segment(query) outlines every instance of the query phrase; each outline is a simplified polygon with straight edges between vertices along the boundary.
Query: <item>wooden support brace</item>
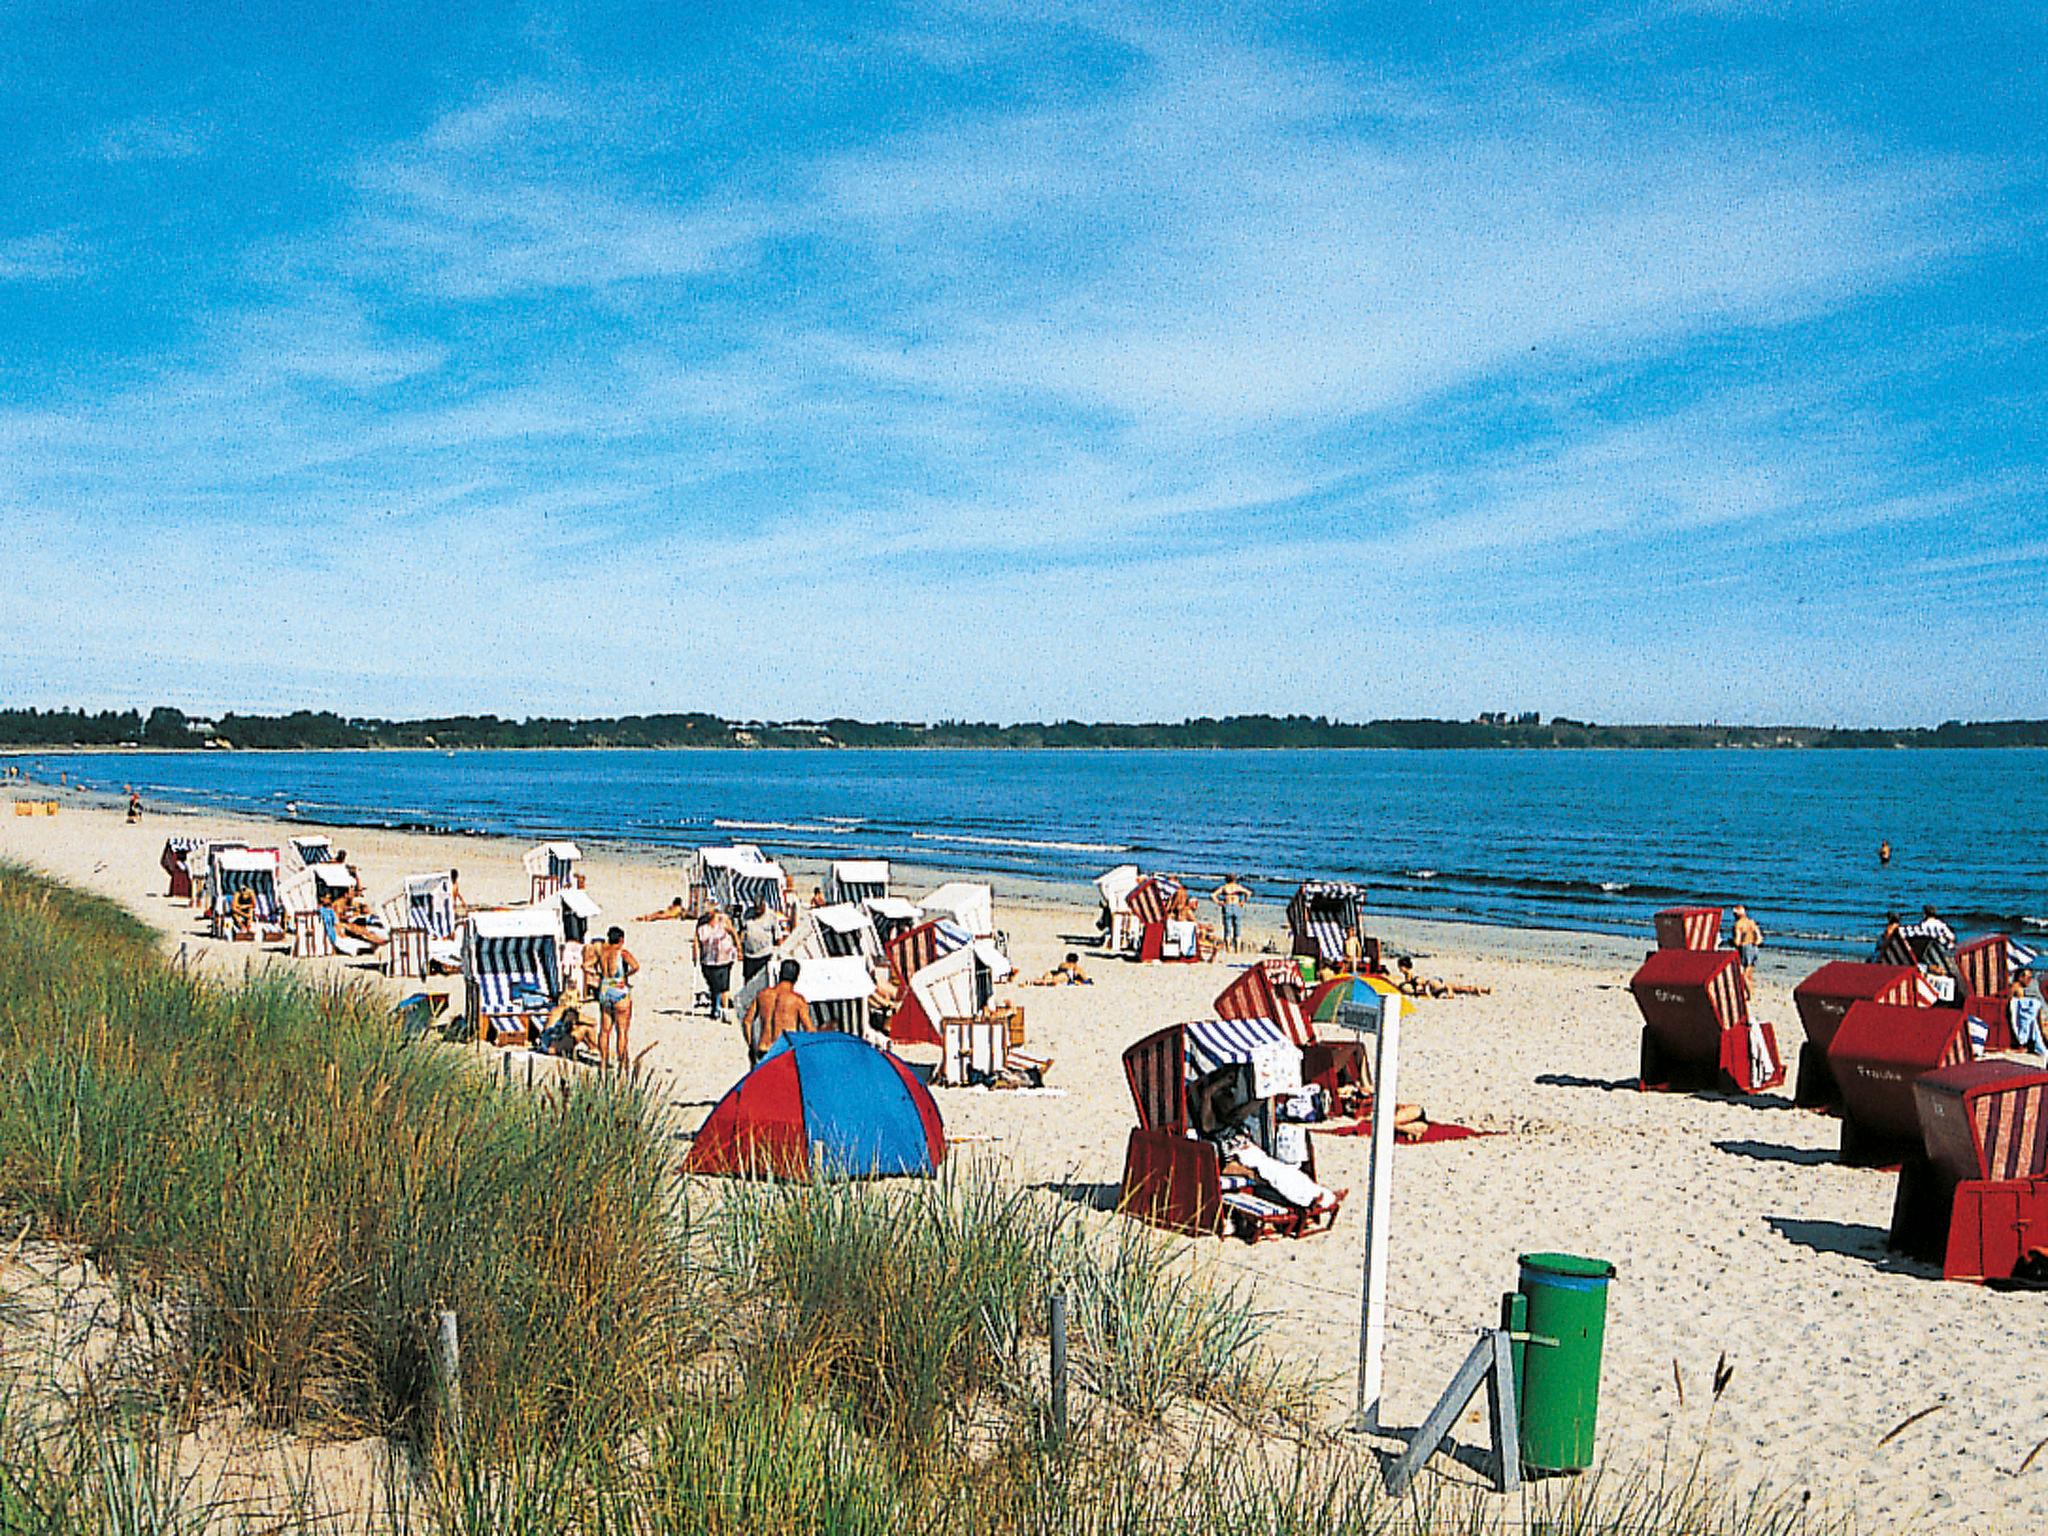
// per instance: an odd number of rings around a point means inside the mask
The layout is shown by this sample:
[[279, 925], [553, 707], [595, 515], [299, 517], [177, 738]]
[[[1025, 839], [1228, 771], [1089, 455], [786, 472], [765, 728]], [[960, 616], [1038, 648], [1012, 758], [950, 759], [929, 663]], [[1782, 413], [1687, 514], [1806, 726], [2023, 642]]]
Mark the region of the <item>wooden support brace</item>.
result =
[[1386, 1473], [1386, 1490], [1397, 1498], [1407, 1491], [1420, 1469], [1436, 1451], [1483, 1384], [1488, 1391], [1490, 1428], [1496, 1460], [1495, 1491], [1512, 1491], [1520, 1486], [1518, 1427], [1509, 1332], [1491, 1328], [1480, 1334], [1452, 1381], [1401, 1455]]

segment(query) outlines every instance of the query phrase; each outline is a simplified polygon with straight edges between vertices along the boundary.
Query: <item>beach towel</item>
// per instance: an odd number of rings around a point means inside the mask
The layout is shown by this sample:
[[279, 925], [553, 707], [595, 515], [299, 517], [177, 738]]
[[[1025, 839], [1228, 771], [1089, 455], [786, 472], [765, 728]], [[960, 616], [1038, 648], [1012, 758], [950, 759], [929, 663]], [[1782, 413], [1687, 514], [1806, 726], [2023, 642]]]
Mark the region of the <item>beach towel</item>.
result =
[[[1422, 1136], [1412, 1141], [1396, 1136], [1396, 1145], [1422, 1145], [1501, 1135], [1501, 1132], [1484, 1131], [1460, 1124], [1432, 1121]], [[1320, 1134], [1351, 1136], [1371, 1136], [1374, 1123], [1369, 1116], [1355, 1122], [1343, 1125], [1326, 1125], [1312, 1127]]]

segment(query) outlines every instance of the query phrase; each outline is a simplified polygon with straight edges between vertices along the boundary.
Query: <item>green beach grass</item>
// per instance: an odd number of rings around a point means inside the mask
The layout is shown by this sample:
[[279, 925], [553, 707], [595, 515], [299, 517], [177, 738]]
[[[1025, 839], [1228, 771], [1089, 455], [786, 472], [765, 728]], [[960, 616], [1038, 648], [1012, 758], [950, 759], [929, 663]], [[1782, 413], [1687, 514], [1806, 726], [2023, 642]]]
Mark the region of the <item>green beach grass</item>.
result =
[[[0, 1205], [15, 1228], [80, 1252], [153, 1322], [148, 1388], [49, 1405], [0, 1381], [0, 1533], [282, 1532], [477, 1533], [899, 1533], [963, 1536], [1542, 1531], [1564, 1536], [1817, 1531], [1795, 1510], [1701, 1484], [1696, 1465], [1624, 1480], [1595, 1476], [1501, 1500], [1431, 1479], [1416, 1499], [1384, 1499], [1371, 1450], [1319, 1430], [1320, 1386], [1277, 1360], [1249, 1291], [1213, 1284], [1158, 1234], [976, 1166], [892, 1184], [678, 1182], [674, 1126], [636, 1083], [589, 1076], [531, 1091], [508, 1086], [464, 1051], [404, 1037], [371, 995], [260, 970], [233, 984], [186, 976], [167, 963], [152, 933], [118, 908], [15, 868], [0, 868]], [[387, 1439], [386, 1487], [360, 1507], [327, 1508], [283, 1467], [261, 1509], [191, 1471], [179, 1449], [228, 1414], [274, 1428], [296, 1446], [363, 1434]], [[445, 1308], [461, 1320], [463, 1423], [458, 1437], [431, 1370], [431, 1320]], [[1045, 1318], [1057, 1292], [1070, 1315], [1071, 1401], [1063, 1433], [1051, 1415]], [[0, 1306], [0, 1365], [19, 1373], [11, 1310]]]

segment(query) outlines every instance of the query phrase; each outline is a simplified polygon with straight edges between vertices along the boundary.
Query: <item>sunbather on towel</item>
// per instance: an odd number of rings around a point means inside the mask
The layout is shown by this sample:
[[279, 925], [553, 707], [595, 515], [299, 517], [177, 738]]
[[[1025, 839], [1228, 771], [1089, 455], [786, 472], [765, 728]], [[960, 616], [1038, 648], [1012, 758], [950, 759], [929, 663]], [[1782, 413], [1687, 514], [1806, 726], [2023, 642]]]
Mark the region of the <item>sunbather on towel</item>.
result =
[[1490, 995], [1490, 988], [1471, 983], [1447, 982], [1441, 979], [1421, 975], [1414, 970], [1412, 957], [1402, 956], [1397, 961], [1400, 974], [1397, 984], [1400, 991], [1408, 996], [1440, 998], [1455, 996], [1477, 996]]
[[682, 896], [674, 896], [666, 906], [650, 913], [641, 915], [635, 921], [646, 922], [680, 920], [685, 917], [685, 904]]
[[1092, 985], [1092, 981], [1081, 968], [1077, 952], [1068, 952], [1063, 962], [1040, 977], [1026, 983], [1032, 986]]

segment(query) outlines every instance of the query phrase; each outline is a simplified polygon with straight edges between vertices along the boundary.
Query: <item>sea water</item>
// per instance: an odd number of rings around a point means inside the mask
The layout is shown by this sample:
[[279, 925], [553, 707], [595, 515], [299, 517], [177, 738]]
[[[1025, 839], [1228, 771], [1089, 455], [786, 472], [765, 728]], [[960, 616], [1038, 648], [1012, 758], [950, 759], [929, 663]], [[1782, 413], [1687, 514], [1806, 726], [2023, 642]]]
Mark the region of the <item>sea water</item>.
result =
[[1358, 879], [1372, 887], [1374, 910], [1481, 923], [1647, 934], [1653, 909], [1678, 902], [1748, 903], [1777, 944], [1848, 953], [1867, 945], [1890, 908], [1912, 915], [1932, 901], [1958, 930], [2048, 934], [2048, 752], [2035, 750], [971, 751], [583, 751], [86, 754], [14, 759], [51, 782], [60, 770], [86, 786], [218, 809], [282, 814], [292, 802], [306, 821], [532, 836], [567, 835], [682, 848], [737, 839], [796, 856], [878, 856], [921, 865], [1081, 882], [1122, 861], [1207, 881], [1234, 871], [1275, 899], [1306, 875]]

